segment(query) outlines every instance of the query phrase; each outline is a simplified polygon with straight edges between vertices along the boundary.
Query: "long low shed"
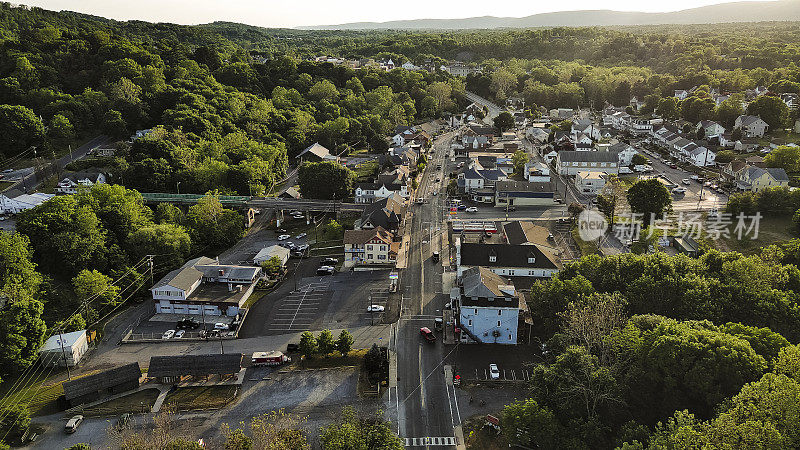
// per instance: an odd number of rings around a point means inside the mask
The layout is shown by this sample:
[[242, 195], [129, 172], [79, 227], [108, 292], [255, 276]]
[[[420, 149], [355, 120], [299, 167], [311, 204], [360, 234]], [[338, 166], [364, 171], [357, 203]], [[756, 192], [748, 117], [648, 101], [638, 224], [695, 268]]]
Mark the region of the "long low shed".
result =
[[69, 381], [63, 382], [64, 396], [69, 407], [102, 399], [110, 395], [116, 394], [138, 388], [141, 371], [138, 363], [134, 362], [108, 370], [103, 371]]
[[212, 375], [228, 375], [237, 373], [241, 370], [243, 357], [243, 353], [187, 355], [169, 356], [151, 356], [148, 372], [149, 377], [159, 378], [166, 382], [171, 382], [184, 376], [201, 377]]

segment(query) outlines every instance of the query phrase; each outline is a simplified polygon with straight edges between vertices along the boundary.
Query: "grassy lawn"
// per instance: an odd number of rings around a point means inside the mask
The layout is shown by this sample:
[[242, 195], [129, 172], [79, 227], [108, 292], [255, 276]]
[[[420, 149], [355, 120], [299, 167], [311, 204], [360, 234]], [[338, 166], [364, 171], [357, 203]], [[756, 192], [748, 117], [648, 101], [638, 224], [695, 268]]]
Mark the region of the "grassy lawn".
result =
[[[3, 380], [5, 381], [0, 388], [0, 401], [4, 404], [12, 402], [26, 404], [31, 415], [36, 416], [54, 414], [62, 409], [56, 400], [64, 394], [61, 379], [61, 374], [56, 375], [49, 372], [49, 368], [44, 370], [49, 374], [46, 376], [37, 371], [37, 376], [28, 379], [21, 385], [16, 385], [17, 379]], [[9, 394], [9, 391], [13, 386], [14, 392]], [[83, 375], [84, 376], [97, 372], [90, 372]], [[56, 381], [56, 376], [60, 378]]]
[[[758, 237], [752, 240], [752, 235], [743, 236], [743, 240], [738, 240], [734, 232], [735, 224], [729, 228], [731, 236], [727, 238], [720, 238], [720, 242], [716, 246], [724, 250], [740, 252], [744, 254], [750, 254], [759, 253], [762, 247], [787, 241], [797, 237], [795, 230], [790, 217], [763, 217], [760, 222], [758, 230]], [[749, 227], [750, 222], [746, 221]]]
[[378, 172], [380, 168], [377, 161], [370, 161], [358, 165], [354, 171], [356, 175], [357, 182], [369, 182], [373, 181]]
[[192, 410], [215, 409], [221, 408], [231, 401], [238, 394], [238, 386], [224, 385], [226, 386], [196, 386], [179, 388], [167, 395], [164, 404], [173, 407], [177, 410]]
[[82, 410], [82, 414], [89, 416], [113, 416], [125, 413], [136, 413], [149, 412], [156, 400], [159, 394], [159, 389], [153, 388], [132, 393], [128, 395], [114, 399], [92, 407], [87, 408]]
[[585, 256], [598, 253], [599, 249], [596, 242], [590, 241], [583, 241], [579, 236], [577, 227], [572, 229], [571, 234], [576, 245], [581, 253], [581, 256]]
[[270, 292], [273, 289], [271, 288], [264, 290], [254, 290], [251, 296], [247, 299], [243, 305], [244, 308], [249, 308], [264, 296]]
[[314, 369], [349, 366], [361, 366], [364, 357], [368, 351], [367, 349], [358, 349], [356, 350], [352, 350], [348, 355], [343, 357], [338, 353], [332, 354], [327, 357], [325, 357], [318, 355], [311, 359], [302, 359], [295, 363], [295, 367], [302, 369]]

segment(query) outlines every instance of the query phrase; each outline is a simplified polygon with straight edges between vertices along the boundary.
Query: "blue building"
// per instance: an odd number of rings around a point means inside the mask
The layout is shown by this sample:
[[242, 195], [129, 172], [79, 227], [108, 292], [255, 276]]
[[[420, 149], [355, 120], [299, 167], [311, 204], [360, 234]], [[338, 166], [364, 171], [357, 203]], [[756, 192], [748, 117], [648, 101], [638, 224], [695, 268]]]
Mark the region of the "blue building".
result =
[[461, 286], [454, 288], [451, 292], [451, 300], [458, 312], [459, 322], [459, 327], [462, 331], [460, 338], [463, 343], [477, 342], [484, 343], [517, 344], [518, 326], [520, 314], [520, 306], [525, 304], [521, 298], [521, 293], [517, 293], [513, 284], [490, 270], [482, 267], [474, 267], [465, 271], [461, 278]]

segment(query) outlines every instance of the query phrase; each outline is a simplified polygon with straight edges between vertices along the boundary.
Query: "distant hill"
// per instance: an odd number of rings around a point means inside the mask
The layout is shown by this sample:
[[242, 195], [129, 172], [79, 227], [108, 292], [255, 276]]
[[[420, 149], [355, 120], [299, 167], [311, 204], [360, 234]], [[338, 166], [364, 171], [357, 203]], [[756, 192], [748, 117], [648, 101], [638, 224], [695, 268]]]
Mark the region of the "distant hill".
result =
[[781, 21], [800, 21], [800, 0], [779, 0], [768, 2], [756, 2], [752, 1], [725, 3], [665, 13], [626, 12], [607, 10], [591, 10], [569, 11], [537, 14], [521, 18], [488, 16], [457, 19], [424, 19], [381, 22], [363, 22], [329, 25], [297, 27], [301, 29], [321, 29], [325, 30], [342, 29], [426, 29], [430, 30], [453, 29], [529, 28], [540, 27], [575, 26], [651, 25], [666, 24], [688, 24]]

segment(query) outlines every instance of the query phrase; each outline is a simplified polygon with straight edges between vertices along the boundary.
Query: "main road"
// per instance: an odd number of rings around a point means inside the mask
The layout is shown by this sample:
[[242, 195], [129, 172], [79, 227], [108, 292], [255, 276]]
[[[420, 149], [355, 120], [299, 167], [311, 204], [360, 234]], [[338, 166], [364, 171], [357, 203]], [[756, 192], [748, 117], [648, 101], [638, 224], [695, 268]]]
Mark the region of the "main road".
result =
[[500, 114], [501, 108], [495, 104], [484, 98], [472, 92], [466, 91], [465, 96], [472, 102], [486, 106], [488, 109], [488, 113], [485, 118], [485, 120], [489, 125], [493, 125], [493, 118]]
[[[432, 262], [432, 251], [438, 251], [441, 234], [446, 232], [443, 220], [446, 177], [437, 168], [438, 163], [445, 167], [444, 155], [448, 150], [453, 133], [446, 133], [435, 140], [434, 153], [424, 173], [417, 192], [423, 193], [430, 202], [423, 204], [412, 204], [413, 213], [408, 267], [401, 273], [401, 287], [403, 295], [403, 306], [392, 345], [397, 355], [397, 386], [391, 394], [389, 410], [395, 410], [399, 436], [409, 439], [406, 445], [426, 447], [452, 447], [454, 440], [454, 427], [461, 423], [454, 391], [451, 396], [444, 375], [445, 358], [453, 348], [452, 344], [445, 347], [439, 331], [436, 343], [428, 343], [420, 335], [420, 327], [434, 328], [434, 318], [440, 316], [447, 298], [442, 292], [442, 264]], [[428, 197], [428, 193], [434, 191], [438, 194]], [[423, 438], [432, 438], [426, 442]]]

